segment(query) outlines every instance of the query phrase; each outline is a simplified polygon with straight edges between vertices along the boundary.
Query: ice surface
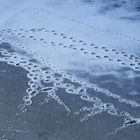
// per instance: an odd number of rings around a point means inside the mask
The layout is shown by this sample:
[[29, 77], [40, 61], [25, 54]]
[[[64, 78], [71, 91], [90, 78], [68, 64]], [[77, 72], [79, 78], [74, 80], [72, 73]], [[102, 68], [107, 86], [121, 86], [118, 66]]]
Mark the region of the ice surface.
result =
[[[0, 0], [0, 62], [6, 62], [11, 65], [24, 68], [28, 72], [27, 77], [29, 78], [28, 87], [26, 94], [23, 98], [23, 104], [19, 105], [20, 112], [26, 112], [25, 107], [33, 104], [33, 99], [38, 97], [39, 94], [44, 94], [46, 97], [43, 103], [48, 103], [51, 98], [65, 109], [68, 115], [72, 113], [80, 117], [81, 122], [85, 121], [92, 117], [106, 113], [112, 116], [123, 118], [122, 125], [111, 133], [114, 134], [128, 127], [136, 124], [140, 124], [140, 116], [139, 111], [140, 107], [139, 94], [140, 90], [139, 86], [140, 82], [140, 45], [139, 12], [139, 1], [133, 1], [129, 0], [125, 1], [116, 1], [110, 0], [109, 2], [104, 0], [94, 1], [96, 0], [80, 0], [76, 1], [72, 0], [65, 1], [59, 0], [45, 0], [39, 1], [27, 0], [21, 1], [17, 0], [9, 1]], [[64, 93], [76, 97], [78, 96], [80, 101], [85, 103], [78, 109], [74, 108], [62, 99], [59, 93], [62, 88]]]

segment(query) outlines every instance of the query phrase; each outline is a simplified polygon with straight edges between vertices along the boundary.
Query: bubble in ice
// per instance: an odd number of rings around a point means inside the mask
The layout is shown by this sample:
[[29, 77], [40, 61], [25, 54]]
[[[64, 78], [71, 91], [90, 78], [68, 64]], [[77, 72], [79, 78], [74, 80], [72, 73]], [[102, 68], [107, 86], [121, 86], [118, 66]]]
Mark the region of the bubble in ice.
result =
[[30, 97], [28, 96], [24, 96], [23, 99], [24, 101], [29, 100], [30, 100]]
[[26, 106], [30, 106], [32, 104], [32, 100], [30, 99], [26, 100], [25, 99], [24, 103]]
[[86, 95], [81, 95], [81, 99], [87, 101], [89, 101], [90, 98]]
[[116, 115], [114, 116], [118, 115], [118, 114], [117, 110], [115, 110], [111, 109], [113, 110], [108, 110], [108, 113], [111, 115]]
[[75, 94], [75, 90], [73, 89], [68, 88], [67, 90], [66, 88], [66, 92], [70, 94]]
[[33, 91], [29, 92], [29, 95], [31, 98], [36, 96], [38, 93], [39, 92], [35, 90], [31, 90]]
[[54, 82], [53, 86], [54, 85], [57, 89], [59, 87], [60, 88], [64, 88], [64, 85], [62, 83], [58, 82]]
[[56, 89], [52, 87], [45, 87], [47, 88], [42, 88], [42, 92], [46, 92], [53, 91]]

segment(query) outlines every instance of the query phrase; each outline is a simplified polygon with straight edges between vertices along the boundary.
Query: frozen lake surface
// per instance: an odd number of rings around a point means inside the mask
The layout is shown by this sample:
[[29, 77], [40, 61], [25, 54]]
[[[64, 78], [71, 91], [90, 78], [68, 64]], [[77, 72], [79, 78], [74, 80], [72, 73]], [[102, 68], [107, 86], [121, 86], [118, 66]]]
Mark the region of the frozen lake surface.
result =
[[119, 140], [139, 140], [140, 134], [140, 66], [140, 1], [138, 0], [81, 0], [41, 0], [43, 1], [27, 0], [22, 1], [20, 0], [0, 0], [0, 140]]

